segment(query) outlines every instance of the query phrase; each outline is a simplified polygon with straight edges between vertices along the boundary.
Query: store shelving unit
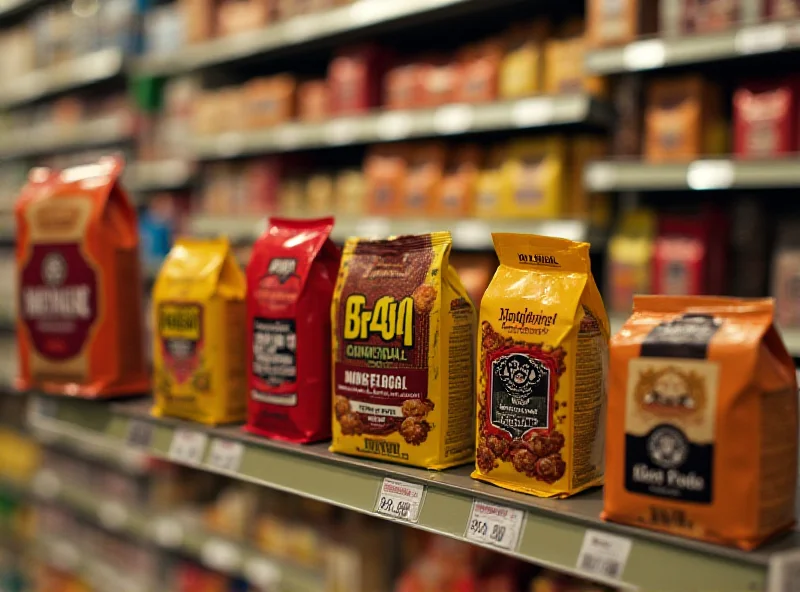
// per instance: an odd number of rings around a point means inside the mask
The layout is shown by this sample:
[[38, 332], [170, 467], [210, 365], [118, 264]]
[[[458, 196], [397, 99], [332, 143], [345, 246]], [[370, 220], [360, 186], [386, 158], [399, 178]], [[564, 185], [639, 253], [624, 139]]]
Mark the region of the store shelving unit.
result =
[[603, 75], [706, 63], [723, 60], [729, 60], [761, 54], [773, 53], [800, 48], [800, 21], [790, 21], [752, 25], [717, 33], [667, 38], [641, 39], [623, 46], [591, 51], [586, 58], [587, 68], [595, 73]]
[[613, 120], [612, 110], [607, 105], [586, 94], [540, 96], [510, 101], [503, 101], [481, 105], [453, 104], [433, 109], [395, 111], [334, 119], [323, 123], [291, 123], [256, 131], [235, 131], [196, 137], [191, 140], [192, 151], [196, 158], [204, 160], [238, 157], [256, 154], [286, 152], [296, 150], [354, 145], [435, 136], [452, 136], [480, 132], [511, 131], [519, 129], [541, 129], [569, 125], [609, 126]]
[[709, 158], [683, 163], [651, 163], [640, 161], [600, 161], [589, 164], [584, 171], [584, 186], [590, 191], [636, 191], [753, 189], [790, 188], [800, 186], [800, 161], [798, 157], [764, 160], [736, 160], [729, 157]]
[[[453, 247], [459, 250], [484, 250], [492, 248], [491, 232], [508, 232], [531, 233], [569, 238], [573, 240], [591, 240], [589, 223], [581, 220], [535, 220], [513, 219], [505, 220], [414, 218], [364, 217], [355, 218], [337, 217], [332, 236], [333, 241], [342, 243], [351, 236], [382, 238], [400, 235], [432, 232], [444, 228], [450, 229], [453, 239]], [[208, 216], [195, 216], [191, 221], [191, 233], [202, 236], [227, 235], [233, 243], [252, 242], [264, 232], [266, 219], [212, 217]]]
[[57, 153], [74, 149], [84, 149], [122, 144], [133, 140], [132, 122], [126, 118], [118, 117], [107, 117], [61, 127], [50, 125], [14, 132], [9, 132], [0, 136], [0, 158], [22, 158], [36, 155]]
[[428, 23], [460, 13], [481, 10], [519, 0], [492, 0], [491, 4], [483, 0], [407, 0], [403, 2], [388, 2], [384, 0], [360, 0], [353, 4], [316, 14], [292, 18], [287, 21], [269, 25], [267, 28], [190, 46], [166, 56], [145, 56], [137, 61], [134, 67], [135, 74], [146, 76], [164, 76], [256, 57], [265, 57], [318, 44], [345, 35], [351, 38], [376, 27], [401, 26], [407, 22], [422, 18]]
[[[168, 513], [158, 514], [110, 499], [103, 499], [73, 483], [65, 482], [47, 469], [42, 469], [35, 476], [30, 487], [30, 494], [36, 498], [64, 508], [100, 527], [127, 537], [150, 542], [162, 548], [195, 559], [211, 568], [227, 574], [245, 578], [255, 585], [265, 586], [278, 583], [285, 592], [303, 592], [310, 589], [320, 589], [323, 576], [320, 570], [271, 559], [246, 545], [209, 532], [183, 517]], [[87, 558], [82, 558], [75, 546], [60, 540], [57, 548], [50, 548], [47, 554], [53, 558], [74, 556], [76, 561], [86, 564]]]
[[[151, 401], [147, 399], [113, 404], [72, 400], [41, 399], [30, 419], [34, 429], [64, 434], [89, 432], [108, 439], [119, 447], [128, 447], [132, 430], [140, 431], [135, 443], [150, 454], [375, 516], [376, 500], [386, 477], [424, 486], [426, 491], [417, 523], [411, 526], [463, 540], [474, 500], [524, 511], [524, 524], [518, 545], [507, 553], [531, 562], [625, 588], [657, 589], [662, 591], [709, 590], [764, 590], [770, 566], [796, 559], [800, 533], [792, 533], [751, 553], [604, 522], [599, 517], [602, 506], [601, 491], [595, 491], [566, 500], [542, 499], [510, 492], [471, 480], [469, 467], [433, 472], [330, 454], [326, 444], [303, 446], [288, 444], [245, 435], [239, 427], [210, 428], [193, 423], [150, 417]], [[582, 572], [577, 562], [583, 540], [592, 530], [611, 534], [631, 540], [632, 548], [618, 580]], [[238, 461], [220, 469], [208, 453], [216, 439], [235, 443], [241, 451]], [[175, 438], [185, 438], [186, 431], [199, 435], [192, 438], [201, 443], [192, 461], [176, 458], [172, 443]], [[148, 425], [149, 436], [143, 441], [140, 426]]]
[[171, 160], [145, 161], [137, 161], [130, 164], [126, 169], [123, 180], [125, 187], [132, 192], [163, 191], [184, 189], [190, 186], [194, 177], [194, 166], [189, 160], [169, 159]]
[[8, 108], [35, 101], [50, 95], [86, 86], [111, 79], [123, 73], [124, 63], [122, 50], [114, 48], [108, 48], [76, 58], [70, 61], [34, 71], [16, 79], [6, 80], [0, 93], [0, 108]]

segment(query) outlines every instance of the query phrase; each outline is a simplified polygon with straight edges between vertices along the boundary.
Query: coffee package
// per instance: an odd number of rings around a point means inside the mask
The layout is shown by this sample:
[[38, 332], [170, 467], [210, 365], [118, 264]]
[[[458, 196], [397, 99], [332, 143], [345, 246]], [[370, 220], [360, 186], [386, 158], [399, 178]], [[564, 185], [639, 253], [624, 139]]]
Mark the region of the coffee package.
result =
[[332, 451], [439, 470], [472, 460], [474, 445], [474, 387], [472, 370], [474, 359], [475, 309], [449, 260], [452, 241], [449, 231], [381, 240], [350, 239], [346, 242], [332, 306], [334, 403]]
[[794, 525], [797, 470], [798, 418], [797, 382], [794, 364], [773, 324], [773, 302], [767, 299], [751, 300], [717, 297], [636, 296], [632, 316], [611, 342], [604, 518], [664, 532], [747, 549], [755, 547], [774, 534]]
[[478, 401], [476, 469], [472, 477], [509, 489], [544, 497], [565, 497], [602, 483], [604, 428], [606, 398], [605, 381], [609, 326], [604, 306], [590, 269], [589, 244], [554, 238], [515, 234], [492, 234], [500, 265], [481, 301], [477, 375]]
[[140, 394], [148, 390], [149, 382], [144, 353], [138, 230], [136, 214], [119, 182], [124, 163], [117, 158], [104, 158], [94, 164], [59, 171], [42, 168], [32, 170], [15, 208], [17, 226], [16, 237], [17, 284], [19, 292], [19, 314], [17, 325], [20, 370], [17, 387], [21, 389], [40, 389], [48, 393], [93, 398]]
[[329, 238], [334, 222], [332, 218], [313, 220], [295, 220], [271, 218], [265, 233], [256, 241], [247, 269], [248, 398], [247, 431], [267, 437], [305, 443], [331, 438], [331, 420], [330, 352], [331, 348], [330, 306], [340, 260], [339, 250]]
[[155, 416], [171, 416], [212, 425], [243, 421], [245, 414], [245, 396], [246, 388], [244, 332], [245, 318], [245, 279], [226, 239], [203, 240], [183, 238], [177, 240], [161, 268], [153, 290], [154, 347], [153, 351]]

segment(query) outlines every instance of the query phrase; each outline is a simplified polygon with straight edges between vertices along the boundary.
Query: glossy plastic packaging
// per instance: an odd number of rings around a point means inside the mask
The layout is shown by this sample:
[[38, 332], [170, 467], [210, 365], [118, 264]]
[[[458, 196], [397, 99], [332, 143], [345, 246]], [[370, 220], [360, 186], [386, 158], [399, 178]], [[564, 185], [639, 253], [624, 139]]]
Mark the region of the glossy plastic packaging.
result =
[[256, 241], [247, 270], [247, 335], [248, 409], [246, 430], [262, 436], [302, 443], [308, 443], [331, 438], [331, 374], [330, 367], [331, 333], [330, 306], [340, 260], [340, 251], [329, 238], [335, 221], [331, 218], [312, 220], [295, 220], [271, 218], [265, 233]]

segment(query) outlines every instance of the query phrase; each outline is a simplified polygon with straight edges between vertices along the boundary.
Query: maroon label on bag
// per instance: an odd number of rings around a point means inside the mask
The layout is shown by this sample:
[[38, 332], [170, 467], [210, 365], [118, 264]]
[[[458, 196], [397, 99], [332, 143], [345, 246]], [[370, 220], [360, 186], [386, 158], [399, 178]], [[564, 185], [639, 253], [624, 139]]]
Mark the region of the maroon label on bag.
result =
[[19, 309], [21, 318], [29, 331], [33, 345], [42, 356], [52, 360], [66, 360], [79, 354], [87, 341], [93, 324], [97, 318], [97, 280], [95, 272], [83, 255], [78, 243], [34, 244], [29, 260], [21, 271], [20, 278], [21, 285]]

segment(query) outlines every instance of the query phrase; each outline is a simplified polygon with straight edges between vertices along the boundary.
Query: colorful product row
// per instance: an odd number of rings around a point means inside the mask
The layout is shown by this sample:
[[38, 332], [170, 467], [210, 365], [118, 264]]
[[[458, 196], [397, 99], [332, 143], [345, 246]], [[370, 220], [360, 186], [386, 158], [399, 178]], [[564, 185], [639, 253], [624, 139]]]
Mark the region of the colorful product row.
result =
[[589, 42], [594, 46], [612, 46], [628, 43], [643, 35], [659, 34], [668, 37], [719, 32], [743, 25], [757, 24], [767, 19], [788, 20], [800, 17], [800, 2], [796, 0], [587, 0], [586, 5], [588, 23], [587, 27]]
[[[332, 438], [332, 451], [438, 470], [477, 459], [474, 477], [511, 489], [545, 497], [565, 497], [606, 481], [605, 515], [610, 519], [750, 549], [793, 522], [797, 455], [797, 382], [792, 361], [772, 325], [773, 301], [688, 297], [638, 297], [631, 322], [611, 341], [611, 364], [608, 360], [609, 324], [591, 269], [588, 244], [527, 235], [494, 234], [500, 265], [480, 305], [480, 319], [449, 261], [452, 240], [448, 231], [382, 240], [349, 239], [341, 255], [329, 238], [334, 220], [273, 220], [255, 245], [245, 276], [224, 241], [179, 240], [162, 267], [154, 292], [154, 412], [214, 424], [246, 420], [249, 432], [302, 443]], [[138, 293], [135, 222], [124, 194], [115, 181], [120, 162], [110, 159], [63, 173], [35, 169], [18, 205], [20, 387], [70, 395], [98, 397], [145, 392], [149, 383], [141, 356], [141, 324], [133, 301]], [[743, 466], [746, 474], [784, 475], [756, 495], [731, 499], [719, 493], [723, 483], [735, 482]], [[661, 515], [682, 515], [683, 521], [660, 522]]]

